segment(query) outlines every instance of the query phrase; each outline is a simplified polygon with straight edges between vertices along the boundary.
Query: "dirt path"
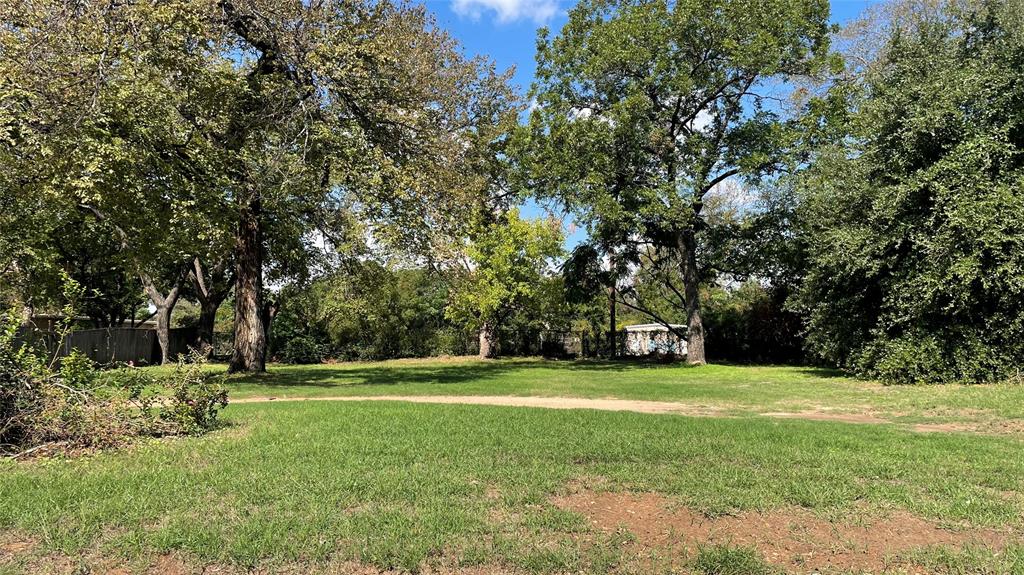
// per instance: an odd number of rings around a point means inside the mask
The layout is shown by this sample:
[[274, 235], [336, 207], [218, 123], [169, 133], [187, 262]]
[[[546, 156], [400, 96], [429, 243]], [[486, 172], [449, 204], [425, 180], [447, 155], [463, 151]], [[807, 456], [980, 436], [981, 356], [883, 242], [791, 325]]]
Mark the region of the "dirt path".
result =
[[[527, 407], [551, 409], [587, 409], [603, 411], [621, 411], [650, 414], [668, 414], [710, 417], [732, 417], [731, 412], [744, 409], [737, 406], [696, 404], [673, 402], [641, 400], [522, 396], [332, 396], [328, 397], [257, 397], [232, 400], [232, 403], [257, 403], [277, 401], [398, 401], [416, 403], [480, 405]], [[798, 419], [867, 424], [884, 424], [892, 422], [874, 414], [862, 413], [838, 413], [821, 410], [791, 412], [754, 412], [758, 415], [783, 419]]]
[[551, 409], [589, 409], [605, 411], [624, 411], [653, 414], [672, 414], [706, 416], [725, 416], [725, 408], [705, 405], [655, 401], [612, 399], [597, 399], [558, 397], [510, 396], [334, 396], [330, 397], [257, 397], [237, 399], [231, 399], [231, 403], [258, 403], [276, 401], [395, 401], [418, 403], [484, 405], [544, 408]]
[[795, 419], [813, 421], [827, 421], [856, 424], [890, 424], [899, 425], [905, 429], [921, 433], [951, 433], [958, 432], [991, 435], [1024, 436], [1024, 421], [1004, 422], [1000, 425], [990, 422], [973, 422], [900, 424], [879, 413], [870, 411], [856, 412], [838, 412], [825, 408], [794, 411], [757, 411], [747, 406], [725, 404], [716, 405], [642, 400], [522, 396], [469, 396], [461, 395], [439, 396], [396, 396], [267, 397], [253, 397], [229, 400], [236, 404], [276, 402], [319, 401], [396, 401], [416, 403], [482, 405], [543, 408], [548, 409], [587, 409], [603, 411], [620, 411], [650, 414], [668, 414], [704, 417], [733, 417], [746, 414], [779, 419]]

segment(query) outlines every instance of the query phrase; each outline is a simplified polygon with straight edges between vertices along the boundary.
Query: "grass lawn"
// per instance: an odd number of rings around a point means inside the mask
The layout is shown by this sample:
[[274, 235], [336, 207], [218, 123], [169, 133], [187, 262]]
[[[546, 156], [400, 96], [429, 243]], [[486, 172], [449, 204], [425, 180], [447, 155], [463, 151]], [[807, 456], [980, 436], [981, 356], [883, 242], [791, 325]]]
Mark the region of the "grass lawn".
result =
[[[561, 362], [435, 360], [305, 367], [274, 366], [268, 376], [232, 379], [232, 396], [325, 396], [390, 394], [531, 395], [653, 399], [735, 406], [732, 417], [709, 418], [618, 412], [390, 402], [279, 402], [231, 405], [225, 412], [226, 427], [203, 437], [146, 442], [127, 449], [74, 459], [0, 463], [0, 573], [77, 572], [197, 572], [204, 567], [225, 572], [367, 573], [382, 569], [477, 573], [770, 573], [779, 570], [800, 573], [1024, 573], [1024, 443], [1018, 433], [918, 433], [905, 426], [769, 418], [750, 414], [809, 406], [847, 410], [866, 408], [904, 418], [1000, 418], [1009, 423], [1019, 416], [1024, 389], [1008, 386], [887, 388], [808, 369], [710, 366], [699, 368]], [[681, 536], [697, 523], [727, 529], [731, 537], [698, 541]], [[908, 543], [864, 554], [857, 536]], [[788, 543], [776, 548], [763, 532]]]
[[972, 424], [984, 431], [1024, 432], [1024, 385], [948, 386], [889, 386], [843, 377], [839, 372], [808, 367], [711, 365], [695, 367], [680, 364], [668, 365], [592, 361], [564, 362], [524, 359], [485, 361], [469, 358], [386, 361], [382, 362], [309, 365], [271, 365], [267, 374], [256, 376], [237, 376], [230, 379], [231, 397], [302, 397], [400, 395], [474, 395], [613, 398], [678, 402], [720, 408], [736, 414], [817, 412], [822, 413], [872, 414], [884, 419], [906, 423], [953, 423]]

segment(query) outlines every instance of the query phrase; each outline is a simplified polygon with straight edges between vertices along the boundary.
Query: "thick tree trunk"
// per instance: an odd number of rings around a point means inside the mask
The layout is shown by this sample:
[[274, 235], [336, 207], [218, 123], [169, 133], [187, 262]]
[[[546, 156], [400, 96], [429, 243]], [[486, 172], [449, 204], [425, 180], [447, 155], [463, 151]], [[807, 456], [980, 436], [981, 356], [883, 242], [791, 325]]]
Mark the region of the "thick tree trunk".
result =
[[696, 258], [696, 240], [693, 230], [688, 230], [683, 233], [679, 243], [681, 248], [684, 295], [688, 322], [687, 345], [687, 363], [694, 365], [702, 365], [706, 363], [704, 344], [704, 332], [702, 322], [699, 298], [699, 286], [700, 278]]
[[494, 327], [489, 323], [485, 323], [481, 328], [479, 334], [479, 359], [492, 359], [497, 357], [497, 348], [495, 338], [496, 337]]
[[239, 224], [236, 234], [235, 269], [235, 328], [233, 353], [229, 366], [229, 372], [265, 372], [266, 334], [261, 316], [263, 309], [262, 261], [263, 251], [261, 221], [261, 209], [259, 197], [255, 195], [240, 211]]

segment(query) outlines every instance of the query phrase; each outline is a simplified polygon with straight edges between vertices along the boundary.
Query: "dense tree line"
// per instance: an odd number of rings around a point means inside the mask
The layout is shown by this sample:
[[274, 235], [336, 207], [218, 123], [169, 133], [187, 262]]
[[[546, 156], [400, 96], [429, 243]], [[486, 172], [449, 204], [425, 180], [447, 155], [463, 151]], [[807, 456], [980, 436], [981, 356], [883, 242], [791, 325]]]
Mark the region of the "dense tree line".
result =
[[[1012, 376], [1024, 356], [1024, 155], [1024, 11], [1018, 0], [893, 0], [841, 29], [830, 25], [826, 0], [680, 1], [582, 0], [559, 31], [541, 30], [529, 112], [504, 75], [483, 59], [467, 59], [421, 7], [370, 1], [177, 0], [172, 2], [8, 2], [0, 10], [0, 298], [29, 312], [60, 309], [60, 278], [66, 274], [87, 288], [81, 307], [100, 326], [156, 316], [162, 344], [173, 321], [198, 327], [198, 347], [212, 343], [216, 326], [232, 323], [233, 370], [263, 370], [267, 358], [298, 360], [405, 357], [479, 350], [488, 357], [520, 351], [524, 335], [546, 330], [584, 333], [601, 353], [613, 354], [615, 333], [626, 323], [659, 321], [688, 341], [690, 361], [816, 362], [891, 381], [996, 381]], [[585, 227], [588, 237], [565, 253], [562, 215]], [[523, 218], [518, 208], [529, 197], [548, 209], [552, 218]], [[189, 313], [172, 317], [179, 301], [189, 301]]]
[[987, 381], [1003, 379], [1016, 373], [1024, 356], [1024, 84], [1024, 19], [1019, 1], [911, 5], [881, 21], [887, 37], [864, 66], [836, 82], [828, 95], [840, 102], [840, 113], [823, 119], [828, 131], [804, 177], [801, 222], [808, 255], [807, 271], [796, 302], [806, 315], [809, 349], [818, 357], [866, 375], [899, 381]]

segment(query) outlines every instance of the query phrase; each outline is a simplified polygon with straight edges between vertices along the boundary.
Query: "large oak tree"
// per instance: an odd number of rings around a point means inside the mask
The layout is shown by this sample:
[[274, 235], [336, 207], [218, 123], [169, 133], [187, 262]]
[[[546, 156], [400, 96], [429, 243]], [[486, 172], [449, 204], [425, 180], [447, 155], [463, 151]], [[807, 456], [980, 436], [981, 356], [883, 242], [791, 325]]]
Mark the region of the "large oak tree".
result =
[[[289, 1], [241, 0], [180, 0], [165, 2], [12, 2], [4, 5], [0, 41], [5, 61], [0, 66], [0, 138], [5, 164], [15, 175], [4, 179], [4, 194], [38, 197], [76, 207], [113, 226], [164, 319], [168, 318], [190, 270], [195, 280], [229, 260], [234, 265], [235, 339], [231, 370], [264, 370], [268, 313], [264, 274], [269, 269], [283, 276], [295, 275], [310, 251], [326, 249], [344, 233], [342, 210], [373, 223], [379, 245], [422, 249], [436, 242], [436, 233], [460, 218], [456, 212], [486, 185], [471, 167], [495, 136], [491, 127], [507, 120], [511, 98], [505, 77], [486, 62], [464, 59], [456, 43], [434, 25], [423, 8], [356, 0]], [[227, 232], [230, 253], [213, 253]]]

